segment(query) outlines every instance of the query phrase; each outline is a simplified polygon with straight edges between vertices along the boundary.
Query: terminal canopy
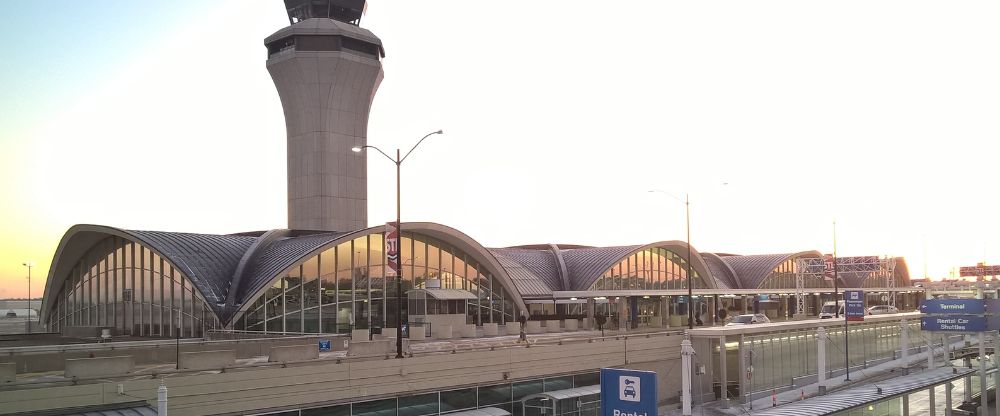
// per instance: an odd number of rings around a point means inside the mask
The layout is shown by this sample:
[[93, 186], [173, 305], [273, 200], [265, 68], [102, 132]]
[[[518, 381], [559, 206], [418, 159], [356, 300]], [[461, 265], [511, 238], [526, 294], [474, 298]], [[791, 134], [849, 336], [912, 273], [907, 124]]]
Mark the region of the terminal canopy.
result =
[[582, 414], [591, 414], [597, 410], [600, 403], [601, 385], [593, 385], [568, 389], [532, 394], [522, 398], [522, 414], [526, 416], [553, 415], [569, 414], [573, 413]]

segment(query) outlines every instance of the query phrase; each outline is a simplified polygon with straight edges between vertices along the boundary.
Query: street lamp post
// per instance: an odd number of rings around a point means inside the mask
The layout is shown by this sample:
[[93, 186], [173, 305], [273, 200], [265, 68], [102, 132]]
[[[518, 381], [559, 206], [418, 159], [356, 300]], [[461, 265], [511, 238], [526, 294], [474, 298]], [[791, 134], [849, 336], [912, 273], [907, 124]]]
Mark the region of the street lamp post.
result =
[[[400, 157], [400, 149], [397, 148], [396, 157], [395, 159], [390, 156], [376, 146], [366, 145], [353, 147], [351, 151], [360, 152], [366, 148], [371, 148], [376, 150], [396, 165], [396, 177], [397, 181], [396, 194], [397, 199], [396, 210], [397, 215], [396, 224], [400, 240], [402, 236], [400, 213], [401, 179], [401, 163], [428, 137], [435, 134], [443, 134], [443, 130], [439, 130], [427, 134], [416, 143], [404, 156]], [[396, 261], [396, 303], [397, 309], [396, 318], [397, 358], [403, 358], [402, 347], [402, 283], [403, 279], [401, 261]]]
[[688, 303], [687, 307], [688, 311], [688, 323], [689, 329], [693, 329], [694, 324], [693, 303], [692, 270], [692, 250], [690, 242], [690, 221], [689, 198], [689, 194], [685, 192], [685, 198], [683, 201], [671, 194], [660, 190], [651, 190], [647, 192], [655, 192], [667, 195], [685, 204], [686, 228], [687, 262], [687, 275]]
[[27, 326], [26, 330], [30, 333], [31, 331], [31, 319], [30, 315], [31, 309], [31, 270], [34, 265], [34, 263], [30, 261], [27, 261], [22, 263], [23, 266], [27, 267], [28, 271], [28, 277], [27, 275], [28, 283], [27, 314], [26, 318]]

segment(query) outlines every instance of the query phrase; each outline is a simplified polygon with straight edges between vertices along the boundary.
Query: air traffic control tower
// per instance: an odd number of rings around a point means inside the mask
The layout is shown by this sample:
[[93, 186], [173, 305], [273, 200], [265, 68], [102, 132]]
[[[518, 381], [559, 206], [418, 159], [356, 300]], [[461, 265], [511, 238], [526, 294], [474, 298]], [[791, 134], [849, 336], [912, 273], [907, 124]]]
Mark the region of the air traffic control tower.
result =
[[365, 0], [284, 0], [290, 25], [265, 38], [268, 55], [266, 66], [275, 84], [283, 109], [287, 134], [288, 228], [301, 230], [352, 231], [367, 228], [367, 172], [366, 159], [352, 154], [351, 147], [366, 145], [368, 116], [373, 97], [383, 77], [380, 60], [384, 55], [381, 41], [369, 31], [358, 26], [365, 6]]

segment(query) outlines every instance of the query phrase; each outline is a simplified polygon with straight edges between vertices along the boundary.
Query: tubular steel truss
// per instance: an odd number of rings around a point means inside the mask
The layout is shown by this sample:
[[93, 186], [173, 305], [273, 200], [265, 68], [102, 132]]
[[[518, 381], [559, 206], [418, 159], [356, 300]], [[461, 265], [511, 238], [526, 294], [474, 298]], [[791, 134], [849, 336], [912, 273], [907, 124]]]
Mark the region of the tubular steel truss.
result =
[[[862, 256], [854, 256], [850, 257], [837, 257], [836, 262], [836, 273], [841, 279], [852, 277], [863, 284], [874, 279], [875, 285], [891, 289], [895, 287], [894, 271], [896, 263], [894, 257]], [[805, 312], [805, 278], [816, 278], [830, 280], [834, 279], [834, 259], [830, 254], [823, 257], [800, 258], [796, 260], [796, 314], [801, 314]], [[889, 305], [895, 306], [895, 292], [890, 291], [887, 301]]]

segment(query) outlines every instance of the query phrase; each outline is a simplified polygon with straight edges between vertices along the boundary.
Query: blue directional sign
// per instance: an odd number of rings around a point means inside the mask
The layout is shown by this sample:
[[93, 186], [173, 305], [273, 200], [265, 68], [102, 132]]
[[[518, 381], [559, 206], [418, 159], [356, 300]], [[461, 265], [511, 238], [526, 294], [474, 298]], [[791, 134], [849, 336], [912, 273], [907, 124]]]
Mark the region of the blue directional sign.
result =
[[980, 332], [986, 330], [987, 319], [983, 316], [967, 315], [948, 315], [946, 316], [923, 316], [921, 319], [921, 330], [930, 331], [970, 332]]
[[655, 372], [620, 369], [602, 368], [601, 373], [601, 402], [602, 416], [657, 416], [657, 385]]
[[865, 314], [865, 299], [863, 291], [859, 290], [844, 291], [845, 309], [845, 318], [849, 321], [863, 321]]
[[986, 310], [986, 302], [982, 299], [927, 299], [921, 304], [920, 309], [921, 313], [934, 314], [983, 314]]
[[318, 343], [319, 351], [324, 352], [331, 351], [331, 341], [329, 340], [319, 340]]

